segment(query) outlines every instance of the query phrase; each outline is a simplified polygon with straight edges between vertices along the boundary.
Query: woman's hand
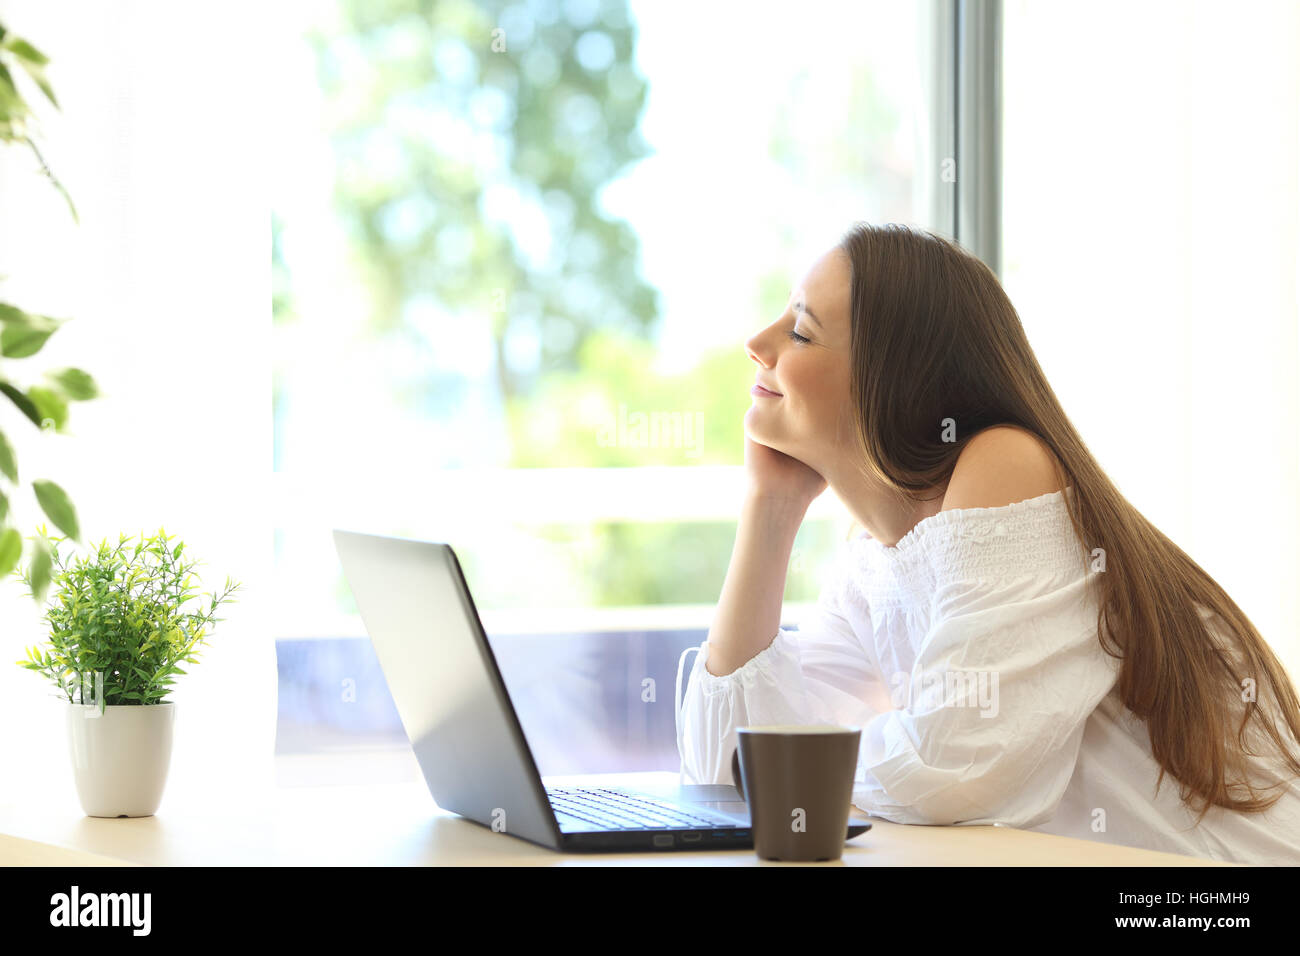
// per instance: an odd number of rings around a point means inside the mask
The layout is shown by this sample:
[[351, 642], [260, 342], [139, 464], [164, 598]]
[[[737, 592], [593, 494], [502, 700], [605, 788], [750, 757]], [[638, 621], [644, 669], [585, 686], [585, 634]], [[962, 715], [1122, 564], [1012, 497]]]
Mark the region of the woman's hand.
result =
[[827, 488], [827, 482], [823, 476], [802, 461], [770, 447], [756, 442], [746, 434], [744, 458], [750, 493], [760, 498], [786, 500], [806, 507]]

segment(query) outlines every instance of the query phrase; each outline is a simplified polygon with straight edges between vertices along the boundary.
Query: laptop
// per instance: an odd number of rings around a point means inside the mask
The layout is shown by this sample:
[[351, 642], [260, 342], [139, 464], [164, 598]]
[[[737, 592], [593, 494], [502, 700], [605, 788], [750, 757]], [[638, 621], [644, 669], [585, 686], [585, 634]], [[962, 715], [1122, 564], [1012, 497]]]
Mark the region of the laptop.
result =
[[[333, 534], [341, 565], [427, 785], [437, 806], [494, 829], [558, 851], [753, 849], [748, 809], [734, 785], [682, 785], [660, 792], [620, 786], [607, 775], [582, 776], [580, 785], [547, 785], [537, 769], [455, 553], [449, 544], [334, 529]], [[870, 821], [850, 819], [846, 839], [870, 829]]]

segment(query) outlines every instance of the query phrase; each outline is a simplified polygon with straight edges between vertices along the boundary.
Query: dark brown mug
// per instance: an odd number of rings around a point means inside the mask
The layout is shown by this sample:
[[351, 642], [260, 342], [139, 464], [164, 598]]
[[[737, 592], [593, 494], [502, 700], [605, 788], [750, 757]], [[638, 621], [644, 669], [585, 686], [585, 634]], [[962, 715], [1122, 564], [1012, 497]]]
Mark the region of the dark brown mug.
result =
[[738, 745], [732, 759], [732, 778], [749, 808], [754, 847], [759, 858], [792, 861], [840, 860], [848, 828], [861, 731], [858, 727], [827, 725], [776, 725], [737, 728]]

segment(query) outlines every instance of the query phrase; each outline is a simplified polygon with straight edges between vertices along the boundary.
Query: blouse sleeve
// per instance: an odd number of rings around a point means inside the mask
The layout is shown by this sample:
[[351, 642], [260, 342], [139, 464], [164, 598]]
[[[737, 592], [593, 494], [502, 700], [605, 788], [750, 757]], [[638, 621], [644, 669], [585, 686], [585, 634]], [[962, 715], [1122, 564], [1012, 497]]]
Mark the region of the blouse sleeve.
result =
[[701, 643], [677, 717], [682, 779], [684, 783], [732, 783], [730, 759], [737, 743], [736, 728], [748, 725], [826, 723], [859, 725], [888, 705], [889, 693], [876, 662], [854, 632], [842, 604], [845, 569], [842, 555], [812, 610], [795, 631], [780, 627], [769, 645], [743, 665], [727, 675], [714, 675], [707, 670], [708, 642]]
[[1027, 828], [1051, 820], [1072, 776], [1088, 717], [1115, 684], [1118, 662], [1103, 651], [1097, 636], [1096, 604], [1088, 601], [1089, 574], [1024, 575], [1009, 580], [990, 573], [977, 578], [957, 576], [941, 584], [934, 595], [932, 622], [921, 644], [908, 684], [906, 706], [877, 715], [864, 724], [854, 804], [872, 814], [897, 823], [942, 825], [998, 823]]

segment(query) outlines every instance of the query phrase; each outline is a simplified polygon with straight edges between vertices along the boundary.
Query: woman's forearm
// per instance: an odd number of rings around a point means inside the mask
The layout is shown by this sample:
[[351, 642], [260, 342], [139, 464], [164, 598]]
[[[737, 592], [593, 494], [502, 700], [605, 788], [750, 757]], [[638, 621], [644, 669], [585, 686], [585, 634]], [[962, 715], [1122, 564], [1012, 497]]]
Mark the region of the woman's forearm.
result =
[[752, 493], [746, 495], [741, 510], [733, 552], [708, 638], [707, 671], [716, 676], [727, 675], [747, 662], [771, 643], [779, 628], [787, 571], [795, 537], [809, 505], [794, 499], [763, 497]]

